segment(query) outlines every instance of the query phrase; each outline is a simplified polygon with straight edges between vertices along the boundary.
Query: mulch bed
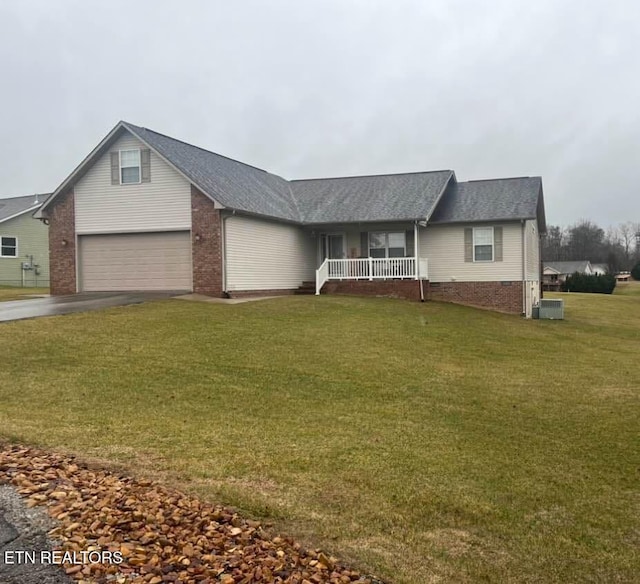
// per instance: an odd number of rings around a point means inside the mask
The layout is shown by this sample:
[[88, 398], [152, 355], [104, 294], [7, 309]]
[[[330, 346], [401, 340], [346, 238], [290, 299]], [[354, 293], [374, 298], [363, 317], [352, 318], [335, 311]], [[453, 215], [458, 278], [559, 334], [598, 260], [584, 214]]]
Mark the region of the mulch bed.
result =
[[346, 583], [373, 584], [379, 581], [342, 566], [335, 559], [318, 550], [307, 550], [291, 539], [268, 533], [259, 522], [244, 519], [231, 509], [209, 504], [198, 499], [163, 487], [157, 483], [119, 475], [105, 470], [89, 468], [71, 457], [26, 447], [0, 445], [0, 483], [12, 484], [26, 501], [27, 506], [45, 506], [58, 525], [49, 535], [61, 544], [55, 549], [76, 554], [75, 558], [92, 551], [122, 555], [122, 563], [66, 563], [63, 568], [70, 576], [82, 583], [214, 584], [285, 583], [297, 584]]

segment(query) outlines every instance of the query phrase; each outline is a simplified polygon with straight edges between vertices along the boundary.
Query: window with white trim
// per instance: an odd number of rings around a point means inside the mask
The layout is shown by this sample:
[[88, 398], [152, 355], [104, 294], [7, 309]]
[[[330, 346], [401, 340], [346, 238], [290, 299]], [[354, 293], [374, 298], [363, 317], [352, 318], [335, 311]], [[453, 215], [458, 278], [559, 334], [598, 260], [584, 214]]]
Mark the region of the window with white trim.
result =
[[369, 232], [369, 257], [375, 258], [400, 257], [405, 257], [406, 253], [406, 234], [403, 230], [399, 232]]
[[134, 150], [120, 150], [120, 178], [121, 184], [135, 184], [141, 182], [141, 164], [140, 149]]
[[474, 262], [489, 262], [494, 260], [494, 232], [493, 227], [477, 227], [473, 229], [473, 256]]
[[16, 237], [2, 236], [0, 239], [0, 257], [14, 258], [18, 256], [18, 242]]

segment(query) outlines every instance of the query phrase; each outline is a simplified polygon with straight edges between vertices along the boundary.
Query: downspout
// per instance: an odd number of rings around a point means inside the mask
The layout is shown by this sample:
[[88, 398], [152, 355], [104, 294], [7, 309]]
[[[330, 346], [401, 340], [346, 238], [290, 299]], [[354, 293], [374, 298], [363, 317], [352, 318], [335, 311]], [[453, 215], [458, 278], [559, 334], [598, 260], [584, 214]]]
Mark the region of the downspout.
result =
[[223, 284], [222, 288], [223, 294], [228, 297], [227, 284], [227, 262], [226, 227], [226, 221], [235, 215], [236, 212], [234, 208], [230, 215], [222, 215], [222, 258]]
[[526, 317], [526, 234], [525, 232], [526, 224], [524, 219], [521, 219], [522, 231], [521, 229], [522, 249], [522, 315]]
[[416, 272], [416, 276], [419, 281], [420, 295], [420, 301], [425, 303], [423, 280], [420, 273], [419, 250], [419, 228], [418, 221], [414, 221], [414, 253], [416, 265], [415, 268]]

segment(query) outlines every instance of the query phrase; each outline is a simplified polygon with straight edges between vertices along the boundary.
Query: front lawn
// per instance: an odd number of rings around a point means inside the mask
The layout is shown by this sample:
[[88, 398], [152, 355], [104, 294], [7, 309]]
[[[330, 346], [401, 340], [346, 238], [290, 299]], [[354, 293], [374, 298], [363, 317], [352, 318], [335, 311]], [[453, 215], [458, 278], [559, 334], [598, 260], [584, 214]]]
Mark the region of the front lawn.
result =
[[629, 296], [640, 296], [640, 281], [635, 281], [634, 280], [627, 282], [621, 282], [617, 283], [614, 294]]
[[534, 321], [452, 305], [329, 296], [283, 298], [231, 306], [171, 300], [87, 313], [2, 324], [3, 352], [0, 374], [0, 436], [123, 464], [134, 472], [159, 478], [181, 488], [274, 521], [275, 527], [396, 583], [457, 582], [633, 582], [640, 571], [640, 443], [638, 361], [640, 350], [640, 303], [637, 296], [563, 294], [567, 321]]
[[43, 295], [49, 293], [49, 288], [36, 287], [27, 288], [6, 286], [0, 286], [0, 302], [26, 299], [34, 295]]

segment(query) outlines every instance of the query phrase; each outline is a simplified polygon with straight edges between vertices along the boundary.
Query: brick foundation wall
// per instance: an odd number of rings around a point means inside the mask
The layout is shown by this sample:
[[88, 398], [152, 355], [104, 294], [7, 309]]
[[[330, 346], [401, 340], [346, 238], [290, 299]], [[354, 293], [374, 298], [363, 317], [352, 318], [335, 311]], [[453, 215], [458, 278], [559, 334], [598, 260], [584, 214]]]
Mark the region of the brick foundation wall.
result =
[[264, 296], [270, 296], [293, 295], [297, 293], [297, 289], [267, 289], [263, 290], [252, 290], [234, 291], [230, 291], [227, 293], [230, 298], [259, 297]]
[[222, 231], [220, 210], [215, 208], [213, 202], [192, 185], [191, 189], [192, 243], [193, 292], [216, 297], [223, 297], [222, 254]]
[[76, 294], [76, 248], [75, 225], [74, 192], [71, 190], [60, 195], [54, 200], [49, 208], [49, 253], [50, 275], [50, 291], [53, 296]]
[[523, 293], [522, 282], [517, 281], [509, 282], [453, 282], [429, 283], [428, 299], [433, 300], [438, 300], [498, 310], [498, 311], [521, 314], [523, 307]]
[[[419, 281], [415, 280], [346, 280], [342, 281], [330, 281], [325, 284], [322, 289], [322, 293], [333, 294], [346, 294], [383, 297], [400, 298], [417, 301], [420, 301], [420, 292]], [[424, 282], [425, 298], [427, 293], [427, 283]]]

